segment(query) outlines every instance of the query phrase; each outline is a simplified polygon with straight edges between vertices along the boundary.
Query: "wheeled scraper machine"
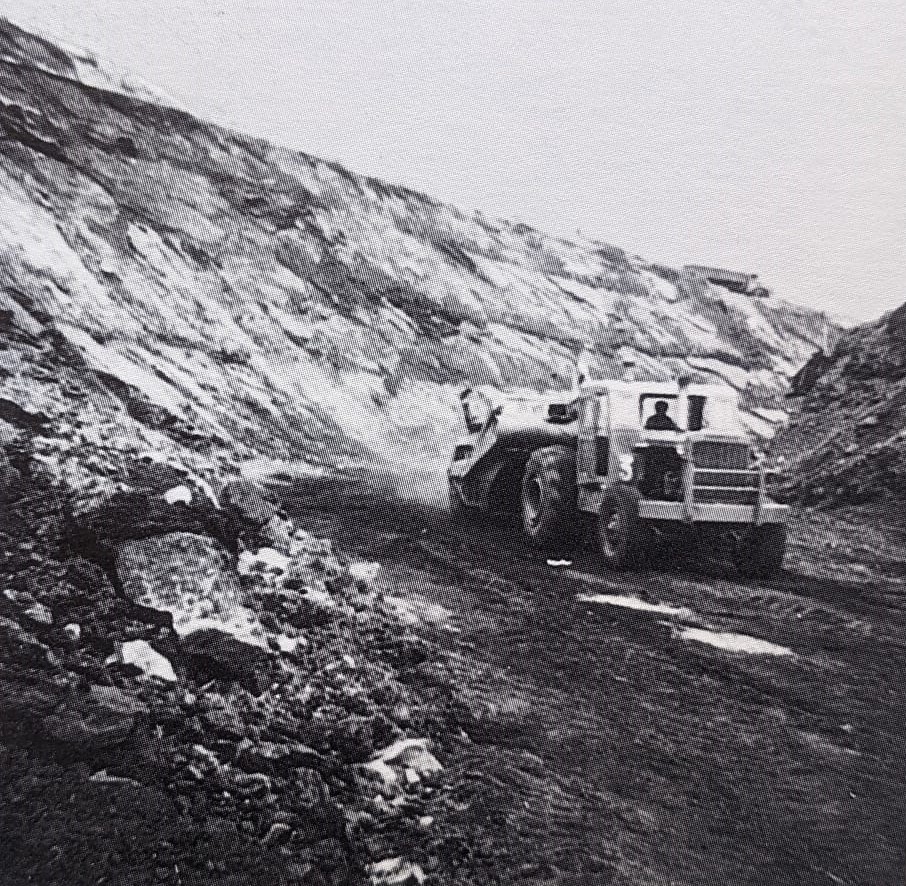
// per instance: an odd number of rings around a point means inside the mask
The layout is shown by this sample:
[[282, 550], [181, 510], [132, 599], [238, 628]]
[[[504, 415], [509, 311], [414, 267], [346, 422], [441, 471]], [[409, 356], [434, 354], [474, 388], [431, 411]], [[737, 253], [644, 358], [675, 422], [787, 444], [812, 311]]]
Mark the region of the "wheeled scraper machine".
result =
[[595, 381], [554, 397], [502, 397], [485, 390], [467, 389], [461, 396], [468, 435], [457, 442], [448, 472], [451, 510], [460, 513], [475, 511], [520, 513], [526, 535], [540, 547], [555, 547], [568, 539], [588, 514], [595, 520], [597, 540], [605, 562], [614, 569], [644, 565], [658, 539], [681, 545], [691, 536], [710, 545], [729, 542], [732, 557], [743, 574], [765, 578], [781, 568], [785, 553], [787, 507], [772, 501], [767, 493], [765, 463], [741, 421], [735, 390], [725, 386], [615, 381]]

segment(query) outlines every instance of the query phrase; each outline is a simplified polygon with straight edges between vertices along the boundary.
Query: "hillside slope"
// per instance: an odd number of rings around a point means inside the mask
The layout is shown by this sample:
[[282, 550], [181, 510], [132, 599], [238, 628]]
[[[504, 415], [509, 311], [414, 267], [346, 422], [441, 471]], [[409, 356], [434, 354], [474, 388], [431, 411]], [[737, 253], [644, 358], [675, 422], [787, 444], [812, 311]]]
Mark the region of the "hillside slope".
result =
[[791, 389], [795, 408], [790, 425], [775, 439], [774, 448], [788, 460], [788, 489], [806, 502], [839, 504], [902, 501], [906, 498], [906, 434], [903, 417], [906, 412], [906, 304], [878, 321], [844, 332], [829, 356], [818, 351], [794, 378]]
[[[290, 459], [317, 466], [341, 463], [442, 463], [459, 424], [456, 391], [465, 382], [544, 389], [567, 385], [574, 356], [584, 342], [592, 345], [601, 375], [614, 374], [621, 345], [635, 349], [641, 369], [653, 376], [680, 371], [728, 381], [741, 391], [753, 429], [769, 434], [771, 413], [756, 410], [776, 406], [788, 381], [815, 349], [814, 313], [781, 302], [752, 300], [690, 279], [594, 240], [561, 240], [523, 225], [471, 215], [412, 191], [353, 174], [341, 166], [210, 125], [100, 76], [100, 68], [0, 21], [0, 310], [14, 346], [3, 351], [0, 397], [12, 404], [5, 413], [38, 415], [46, 428], [109, 423], [108, 449], [179, 449], [188, 459]], [[30, 349], [44, 350], [44, 369]]]

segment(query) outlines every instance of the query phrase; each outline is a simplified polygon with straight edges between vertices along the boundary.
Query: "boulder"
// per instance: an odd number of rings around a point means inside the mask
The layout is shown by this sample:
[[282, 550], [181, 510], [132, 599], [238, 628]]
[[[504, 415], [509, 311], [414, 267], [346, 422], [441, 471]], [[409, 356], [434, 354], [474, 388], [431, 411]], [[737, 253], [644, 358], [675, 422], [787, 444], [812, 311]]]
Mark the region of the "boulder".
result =
[[44, 660], [48, 647], [37, 639], [33, 634], [26, 630], [16, 621], [10, 618], [0, 616], [0, 658], [6, 661], [15, 660], [27, 664], [33, 664]]
[[[264, 632], [254, 614], [244, 603], [244, 597], [226, 551], [213, 539], [189, 533], [174, 533], [163, 536], [124, 542], [117, 547], [116, 568], [124, 593], [135, 603], [172, 614], [174, 631], [183, 637], [205, 627], [230, 637], [225, 643], [235, 642], [237, 651], [247, 644], [264, 646]], [[240, 653], [240, 662], [248, 657]]]
[[259, 484], [246, 479], [227, 482], [220, 491], [219, 498], [225, 511], [242, 527], [256, 529], [262, 527], [278, 512], [279, 505], [274, 495]]
[[43, 719], [44, 729], [50, 737], [65, 744], [79, 746], [89, 750], [114, 746], [126, 740], [135, 726], [137, 718], [147, 715], [148, 707], [133, 695], [115, 687], [92, 686], [89, 692], [76, 699], [68, 700]]
[[92, 553], [98, 549], [111, 548], [129, 540], [144, 539], [178, 533], [192, 533], [213, 538], [233, 552], [236, 547], [236, 538], [225, 517], [206, 497], [195, 495], [182, 482], [156, 490], [120, 490], [113, 493], [99, 503], [88, 497], [73, 502], [71, 523], [69, 533], [71, 546], [76, 550]]
[[146, 676], [173, 683], [177, 678], [170, 661], [144, 640], [134, 640], [123, 643], [120, 652], [120, 659], [123, 664], [135, 666]]
[[194, 664], [200, 670], [210, 677], [243, 681], [258, 677], [261, 666], [269, 657], [267, 652], [259, 646], [248, 643], [225, 631], [214, 628], [204, 628], [186, 635], [182, 642], [182, 651]]

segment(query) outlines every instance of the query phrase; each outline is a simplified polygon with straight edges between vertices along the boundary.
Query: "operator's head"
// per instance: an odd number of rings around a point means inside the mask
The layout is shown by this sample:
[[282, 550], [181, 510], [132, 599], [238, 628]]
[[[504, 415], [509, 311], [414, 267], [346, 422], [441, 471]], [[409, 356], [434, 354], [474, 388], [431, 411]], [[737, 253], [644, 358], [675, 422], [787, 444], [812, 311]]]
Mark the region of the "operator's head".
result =
[[660, 400], [655, 403], [655, 413], [660, 416], [666, 415], [668, 411], [668, 404], [665, 400]]

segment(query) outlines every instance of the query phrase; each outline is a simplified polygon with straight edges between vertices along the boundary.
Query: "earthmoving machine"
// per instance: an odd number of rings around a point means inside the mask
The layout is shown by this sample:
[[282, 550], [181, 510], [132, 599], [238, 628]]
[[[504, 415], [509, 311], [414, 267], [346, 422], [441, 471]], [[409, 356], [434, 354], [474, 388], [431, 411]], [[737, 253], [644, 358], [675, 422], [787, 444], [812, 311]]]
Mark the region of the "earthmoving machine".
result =
[[741, 421], [736, 392], [728, 386], [626, 381], [589, 381], [574, 390], [550, 396], [503, 396], [487, 389], [468, 389], [460, 395], [468, 434], [456, 443], [448, 473], [451, 510], [455, 513], [508, 512], [520, 515], [528, 539], [541, 547], [560, 547], [582, 524], [593, 525], [602, 557], [613, 568], [641, 567], [660, 541], [686, 548], [691, 540], [714, 550], [718, 542], [729, 543], [732, 558], [744, 574], [766, 578], [781, 567], [785, 552], [787, 506], [775, 502], [767, 495], [765, 462]]
[[771, 290], [761, 284], [757, 274], [732, 271], [727, 269], [698, 265], [686, 265], [683, 270], [687, 273], [716, 285], [737, 293], [759, 298], [768, 298], [771, 294]]

